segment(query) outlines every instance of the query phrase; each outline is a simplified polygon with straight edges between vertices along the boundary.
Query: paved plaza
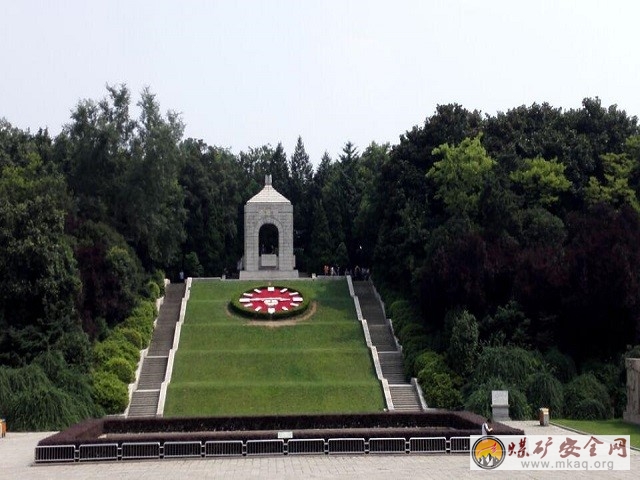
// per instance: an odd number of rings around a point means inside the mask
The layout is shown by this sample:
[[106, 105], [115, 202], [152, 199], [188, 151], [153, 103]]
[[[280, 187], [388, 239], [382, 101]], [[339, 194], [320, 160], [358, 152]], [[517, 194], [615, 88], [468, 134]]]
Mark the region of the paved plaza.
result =
[[[547, 479], [637, 479], [640, 468], [640, 452], [631, 452], [631, 471], [580, 472], [572, 471], [490, 471], [470, 471], [468, 455], [367, 455], [351, 456], [343, 455], [327, 456], [323, 455], [200, 459], [184, 460], [165, 460], [80, 463], [55, 465], [33, 465], [35, 446], [40, 439], [47, 437], [48, 433], [17, 433], [9, 432], [5, 438], [0, 440], [0, 479], [62, 479], [66, 480], [117, 479], [155, 480], [200, 479], [362, 479], [370, 480], [433, 479], [459, 480], [464, 478]], [[504, 422], [511, 426], [522, 429], [528, 434], [561, 435], [569, 432], [554, 426], [542, 427], [533, 421], [521, 422]]]

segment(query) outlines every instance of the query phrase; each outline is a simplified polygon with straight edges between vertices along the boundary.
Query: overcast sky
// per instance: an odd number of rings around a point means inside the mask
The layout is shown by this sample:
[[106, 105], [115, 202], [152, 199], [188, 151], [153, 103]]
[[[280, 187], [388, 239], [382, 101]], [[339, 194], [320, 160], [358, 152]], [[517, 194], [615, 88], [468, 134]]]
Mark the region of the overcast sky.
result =
[[630, 115], [640, 115], [639, 0], [573, 0], [499, 1], [485, 0], [407, 1], [213, 0], [209, 1], [127, 0], [0, 0], [0, 115], [19, 128], [35, 130], [44, 126], [57, 135], [79, 100], [104, 98], [106, 84], [127, 84], [135, 102], [146, 85], [155, 93], [163, 111], [170, 109], [181, 112], [188, 136], [237, 151], [282, 142], [289, 156], [300, 134], [315, 165], [325, 150], [336, 159], [346, 141], [352, 141], [362, 151], [371, 141], [397, 143], [400, 135], [433, 114], [437, 105], [455, 102], [491, 115], [520, 105], [547, 102], [557, 107], [578, 108], [583, 98], [599, 96], [605, 106], [616, 104]]

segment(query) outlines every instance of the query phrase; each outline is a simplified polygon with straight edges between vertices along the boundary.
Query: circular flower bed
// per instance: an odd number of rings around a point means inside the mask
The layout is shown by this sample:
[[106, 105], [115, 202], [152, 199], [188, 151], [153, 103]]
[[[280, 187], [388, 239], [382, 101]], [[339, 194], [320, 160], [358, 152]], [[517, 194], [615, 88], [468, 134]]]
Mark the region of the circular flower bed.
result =
[[301, 314], [309, 307], [309, 297], [299, 289], [293, 289], [286, 286], [272, 286], [262, 286], [241, 292], [231, 300], [230, 305], [233, 310], [241, 315], [256, 319], [274, 320], [288, 318]]

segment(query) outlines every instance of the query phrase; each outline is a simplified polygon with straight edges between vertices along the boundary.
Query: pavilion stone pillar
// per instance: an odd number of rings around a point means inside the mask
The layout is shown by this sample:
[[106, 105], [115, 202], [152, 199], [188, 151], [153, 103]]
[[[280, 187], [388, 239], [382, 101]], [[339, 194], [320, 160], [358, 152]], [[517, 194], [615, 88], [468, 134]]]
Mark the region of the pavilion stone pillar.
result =
[[640, 358], [625, 358], [625, 363], [627, 374], [627, 405], [626, 410], [623, 414], [624, 421], [640, 425]]
[[[293, 208], [292, 203], [272, 187], [271, 175], [266, 175], [264, 188], [246, 203], [244, 209], [244, 247], [243, 268], [240, 272], [240, 279], [287, 279], [298, 278], [298, 273], [295, 269], [295, 257], [293, 253]], [[260, 252], [259, 237], [260, 229], [265, 225], [274, 225], [278, 232], [278, 249], [276, 254], [264, 254]]]

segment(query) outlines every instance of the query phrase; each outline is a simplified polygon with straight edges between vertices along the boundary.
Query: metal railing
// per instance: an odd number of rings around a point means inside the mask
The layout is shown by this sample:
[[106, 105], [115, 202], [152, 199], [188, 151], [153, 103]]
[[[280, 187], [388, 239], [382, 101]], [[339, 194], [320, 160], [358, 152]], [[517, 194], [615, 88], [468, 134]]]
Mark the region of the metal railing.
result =
[[118, 451], [119, 447], [117, 443], [111, 443], [109, 444], [92, 444], [80, 445], [79, 450], [79, 455], [78, 457], [79, 461], [91, 461], [114, 460], [118, 460]]
[[333, 439], [329, 439], [327, 452], [330, 454], [362, 454], [366, 453], [366, 443], [364, 438], [337, 438]]
[[207, 441], [205, 444], [205, 456], [241, 456], [245, 453], [244, 444], [240, 439], [236, 441]]
[[410, 439], [409, 444], [409, 449], [411, 453], [447, 453], [447, 441], [445, 437], [415, 437]]
[[72, 462], [76, 461], [76, 450], [75, 445], [56, 445], [52, 446], [37, 446], [35, 449], [35, 463], [49, 463]]
[[246, 445], [246, 455], [264, 455], [283, 454], [285, 450], [284, 449], [284, 439], [274, 439], [272, 440], [247, 440]]
[[470, 437], [451, 437], [449, 442], [450, 444], [449, 453], [468, 453], [470, 450]]
[[368, 443], [368, 452], [372, 454], [408, 453], [407, 442], [405, 438], [371, 438]]
[[148, 459], [159, 458], [161, 449], [159, 442], [124, 442], [121, 447], [121, 459]]
[[203, 454], [203, 448], [201, 442], [198, 441], [182, 442], [175, 441], [177, 442], [165, 442], [163, 448], [163, 454], [164, 458], [174, 458], [197, 457], [201, 457]]
[[284, 439], [200, 441], [136, 442], [92, 444], [70, 445], [44, 445], [35, 447], [35, 463], [54, 463], [96, 461], [111, 461], [143, 459], [250, 456], [287, 455], [371, 454], [445, 454], [466, 453], [470, 452], [470, 437], [412, 437], [408, 439], [400, 437], [390, 438], [350, 438]]
[[289, 439], [287, 443], [288, 450], [288, 454], [292, 455], [297, 454], [322, 454], [326, 453], [325, 444], [325, 439]]

